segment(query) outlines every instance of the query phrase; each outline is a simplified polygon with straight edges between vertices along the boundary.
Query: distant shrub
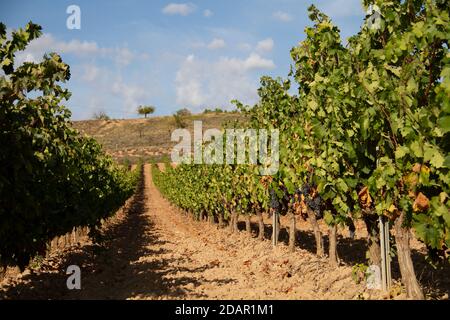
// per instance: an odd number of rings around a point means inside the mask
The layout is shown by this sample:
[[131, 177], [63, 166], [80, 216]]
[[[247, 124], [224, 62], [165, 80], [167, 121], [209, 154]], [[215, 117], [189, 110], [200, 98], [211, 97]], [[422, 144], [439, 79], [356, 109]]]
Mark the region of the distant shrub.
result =
[[187, 124], [183, 118], [183, 116], [177, 113], [176, 112], [173, 116], [175, 121], [175, 125], [177, 128], [181, 128], [183, 129], [187, 127]]
[[176, 115], [183, 117], [190, 116], [192, 115], [191, 111], [186, 108], [185, 108], [178, 110], [176, 113]]
[[93, 119], [96, 120], [110, 120], [110, 117], [105, 113], [107, 112], [101, 111], [97, 112], [95, 112], [93, 116]]

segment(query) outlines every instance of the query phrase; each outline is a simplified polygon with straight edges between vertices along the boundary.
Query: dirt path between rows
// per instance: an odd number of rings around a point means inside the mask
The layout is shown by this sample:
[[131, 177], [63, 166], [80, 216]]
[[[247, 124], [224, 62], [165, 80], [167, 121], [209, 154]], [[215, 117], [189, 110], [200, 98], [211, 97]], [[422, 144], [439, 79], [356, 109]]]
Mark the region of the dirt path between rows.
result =
[[[144, 165], [144, 181], [128, 207], [104, 233], [105, 243], [101, 246], [87, 243], [53, 255], [43, 261], [37, 268], [26, 271], [18, 277], [5, 280], [0, 286], [0, 298], [7, 299], [213, 299], [355, 299], [363, 295], [367, 298], [372, 297], [363, 284], [356, 284], [351, 276], [351, 267], [329, 268], [326, 258], [320, 259], [308, 251], [298, 248], [292, 254], [284, 244], [274, 249], [268, 240], [260, 241], [243, 232], [232, 234], [226, 229], [220, 229], [205, 222], [195, 222], [171, 206], [159, 193], [152, 182], [150, 165]], [[80, 266], [82, 289], [69, 291], [66, 286], [66, 267], [74, 264]]]

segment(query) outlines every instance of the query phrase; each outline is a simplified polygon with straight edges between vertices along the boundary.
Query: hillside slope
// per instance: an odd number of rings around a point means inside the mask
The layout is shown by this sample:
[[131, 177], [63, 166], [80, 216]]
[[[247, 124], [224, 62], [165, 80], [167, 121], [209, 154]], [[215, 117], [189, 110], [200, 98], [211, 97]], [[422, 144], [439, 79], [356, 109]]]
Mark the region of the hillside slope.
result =
[[[134, 163], [140, 159], [153, 162], [159, 162], [170, 155], [171, 149], [175, 144], [171, 139], [171, 133], [178, 127], [173, 116], [167, 116], [165, 117], [153, 117], [145, 119], [119, 120], [98, 120], [76, 121], [73, 122], [74, 127], [83, 133], [94, 138], [103, 145], [105, 151], [112, 155], [114, 159], [120, 162], [128, 161]], [[244, 121], [244, 115], [237, 113], [213, 113], [209, 114], [204, 114], [188, 116], [183, 118], [183, 122], [188, 130], [193, 131], [194, 121], [202, 121], [204, 130], [212, 128], [221, 128], [227, 121]]]

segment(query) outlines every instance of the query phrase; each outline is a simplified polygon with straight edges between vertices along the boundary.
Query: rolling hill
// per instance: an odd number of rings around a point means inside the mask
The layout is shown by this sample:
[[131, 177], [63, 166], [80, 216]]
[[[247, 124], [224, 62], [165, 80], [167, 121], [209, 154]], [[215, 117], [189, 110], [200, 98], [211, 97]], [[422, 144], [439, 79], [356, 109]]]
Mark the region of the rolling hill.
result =
[[[81, 132], [96, 139], [111, 156], [117, 161], [121, 163], [136, 163], [140, 159], [150, 162], [160, 162], [170, 156], [171, 149], [176, 143], [171, 141], [171, 133], [180, 126], [172, 115], [163, 117], [152, 117], [144, 119], [118, 120], [96, 120], [74, 121], [73, 126]], [[194, 121], [202, 121], [204, 130], [212, 128], [216, 128], [220, 129], [226, 122], [233, 121], [245, 121], [244, 115], [237, 113], [209, 113], [187, 116], [183, 117], [182, 122], [191, 133], [193, 132]]]

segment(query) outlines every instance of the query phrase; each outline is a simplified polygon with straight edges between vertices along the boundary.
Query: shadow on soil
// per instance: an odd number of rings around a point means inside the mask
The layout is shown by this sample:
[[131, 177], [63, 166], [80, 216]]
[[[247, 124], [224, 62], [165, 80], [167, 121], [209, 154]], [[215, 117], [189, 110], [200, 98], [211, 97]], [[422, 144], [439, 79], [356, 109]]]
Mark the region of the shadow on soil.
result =
[[[178, 259], [167, 259], [163, 257], [151, 261], [139, 260], [144, 256], [157, 256], [167, 252], [161, 246], [165, 243], [157, 238], [151, 221], [144, 216], [146, 199], [143, 178], [136, 194], [131, 202], [124, 220], [107, 228], [103, 236], [106, 241], [100, 245], [88, 245], [72, 248], [60, 256], [58, 262], [47, 261], [41, 267], [39, 273], [32, 273], [23, 277], [19, 283], [5, 288], [0, 293], [0, 299], [124, 299], [132, 297], [150, 299], [162, 296], [169, 299], [181, 299], [188, 294], [192, 297], [192, 293], [180, 287], [189, 284], [194, 287], [208, 281], [218, 285], [232, 281], [227, 279], [207, 280], [197, 275], [214, 266], [204, 266], [193, 269], [187, 269], [173, 268], [171, 262], [181, 259], [190, 259], [186, 256]], [[81, 269], [81, 290], [68, 290], [66, 284], [67, 279], [66, 270], [69, 265], [78, 265]], [[179, 271], [198, 274], [194, 277], [170, 277]], [[148, 249], [160, 246], [159, 250]], [[202, 298], [204, 295], [195, 295], [194, 297]]]
[[[351, 239], [340, 236], [338, 238], [338, 244], [339, 256], [342, 261], [347, 264], [352, 265], [365, 262], [366, 243], [364, 239]], [[296, 246], [300, 248], [308, 251], [314, 254], [316, 253], [316, 246], [314, 234], [312, 231], [302, 230], [296, 230]], [[289, 245], [289, 233], [288, 228], [282, 226], [280, 229], [279, 238], [279, 242]], [[265, 239], [272, 239], [272, 234], [273, 230], [272, 225], [265, 224], [264, 235]], [[256, 235], [259, 231], [257, 223], [251, 223], [252, 234]], [[323, 234], [325, 252], [328, 252], [328, 236]], [[239, 222], [238, 227], [240, 231], [245, 231], [245, 222]]]
[[[426, 261], [423, 253], [416, 250], [412, 250], [412, 255], [417, 277], [426, 294], [431, 298], [441, 297], [445, 294], [450, 295], [450, 264], [447, 262], [435, 269]], [[365, 239], [352, 239], [338, 235], [338, 250], [339, 258], [346, 264], [351, 266], [362, 263], [367, 263], [366, 256], [367, 244]], [[316, 252], [316, 245], [313, 231], [301, 230], [296, 230], [296, 246], [315, 254]], [[289, 240], [289, 229], [281, 226], [278, 240], [288, 246]], [[392, 275], [394, 279], [400, 280], [401, 276], [397, 260], [394, 256], [392, 263]], [[264, 238], [269, 240], [272, 239], [272, 234], [273, 230], [272, 225], [265, 224], [264, 234]], [[251, 223], [251, 228], [252, 236], [256, 236], [259, 232], [258, 223]], [[329, 244], [328, 235], [324, 234], [324, 249], [327, 254]], [[246, 225], [244, 221], [239, 221], [238, 226], [240, 231], [246, 231]]]
[[[0, 291], [0, 299], [125, 299], [131, 297], [152, 299], [160, 296], [171, 299], [181, 299], [186, 296], [201, 298], [206, 297], [200, 293], [196, 295], [180, 287], [189, 284], [194, 287], [202, 283], [209, 282], [219, 285], [232, 282], [231, 279], [207, 280], [197, 275], [214, 266], [207, 265], [196, 268], [172, 268], [172, 261], [189, 260], [188, 256], [175, 259], [159, 258], [149, 262], [138, 258], [148, 256], [158, 256], [167, 252], [162, 247], [165, 243], [157, 238], [152, 222], [144, 216], [146, 199], [143, 179], [128, 209], [128, 213], [123, 221], [108, 228], [104, 234], [105, 243], [98, 245], [87, 245], [80, 248], [73, 248], [60, 255], [60, 260], [56, 262], [50, 260], [41, 266], [39, 273], [34, 273], [24, 276], [18, 284], [9, 286]], [[425, 260], [424, 254], [413, 250], [413, 259], [417, 276], [426, 293], [434, 292], [431, 297], [438, 297], [450, 292], [450, 268], [448, 264], [435, 270]], [[365, 255], [367, 248], [365, 239], [351, 239], [339, 236], [338, 243], [338, 252], [342, 261], [350, 266], [366, 262]], [[78, 265], [81, 269], [81, 290], [69, 291], [66, 286], [66, 268], [70, 265]], [[315, 240], [312, 231], [296, 230], [296, 246], [315, 254]], [[280, 231], [280, 242], [288, 244], [288, 230], [283, 226]], [[400, 279], [398, 264], [394, 257], [392, 267], [394, 279]], [[265, 239], [272, 239], [272, 225], [265, 224]], [[192, 277], [171, 277], [179, 271], [191, 273]], [[254, 237], [258, 232], [258, 225], [252, 222], [251, 229]], [[245, 230], [245, 222], [238, 222], [239, 231]], [[328, 238], [325, 233], [324, 238], [326, 253], [328, 249]], [[158, 250], [151, 249], [159, 246]]]

